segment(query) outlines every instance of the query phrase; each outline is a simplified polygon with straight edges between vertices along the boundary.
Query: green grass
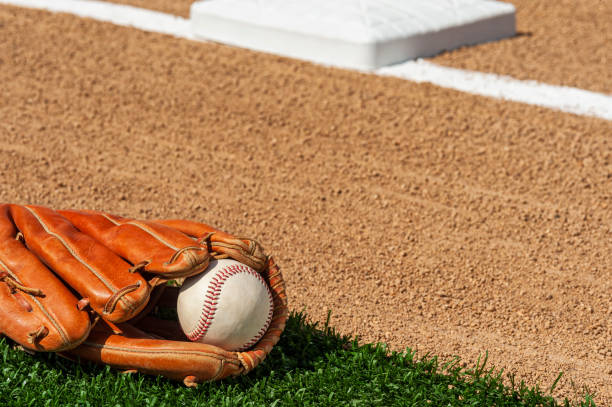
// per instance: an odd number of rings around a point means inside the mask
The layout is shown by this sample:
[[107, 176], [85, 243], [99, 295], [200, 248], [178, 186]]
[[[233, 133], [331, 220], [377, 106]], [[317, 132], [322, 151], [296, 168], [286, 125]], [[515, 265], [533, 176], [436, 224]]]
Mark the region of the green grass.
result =
[[2, 357], [2, 370], [0, 380], [0, 405], [5, 406], [209, 406], [291, 406], [295, 405], [402, 406], [596, 406], [590, 396], [585, 394], [581, 400], [558, 402], [538, 388], [529, 388], [522, 384], [505, 387], [502, 383], [502, 372], [485, 366], [487, 359], [470, 368], [461, 368], [458, 360], [443, 365], [436, 357], [417, 358], [413, 352], [389, 353], [382, 344], [359, 346], [355, 340], [337, 335], [330, 327], [307, 323], [303, 314], [292, 314], [283, 337], [263, 365], [247, 376], [236, 379], [200, 385], [197, 389], [185, 388], [182, 384], [161, 378], [141, 375], [125, 375], [111, 369], [90, 364], [80, 365], [51, 354], [39, 354], [32, 356], [12, 349], [7, 340], [0, 340], [0, 353]]

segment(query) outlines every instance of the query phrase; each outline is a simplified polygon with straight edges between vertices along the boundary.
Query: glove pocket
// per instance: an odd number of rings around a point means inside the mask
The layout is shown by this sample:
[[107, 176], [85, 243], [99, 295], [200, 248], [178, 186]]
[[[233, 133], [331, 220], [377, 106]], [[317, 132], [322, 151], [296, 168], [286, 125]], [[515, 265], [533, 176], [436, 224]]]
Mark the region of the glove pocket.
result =
[[[278, 341], [284, 329], [288, 315], [287, 299], [283, 277], [273, 259], [269, 258], [262, 275], [273, 291], [274, 311], [272, 322], [263, 338], [249, 350], [245, 352], [229, 352], [218, 347], [197, 342], [189, 342], [176, 321], [159, 319], [153, 316], [146, 316], [138, 322], [134, 321], [119, 325], [121, 333], [117, 334], [104, 324], [97, 324], [85, 342], [68, 354], [130, 372], [137, 371], [143, 373], [165, 376], [172, 379], [182, 381], [186, 385], [192, 387], [201, 382], [216, 380], [247, 373], [259, 365], [271, 351]], [[176, 306], [176, 288], [167, 287], [157, 299], [152, 300], [151, 305], [156, 304], [164, 308], [172, 308]]]

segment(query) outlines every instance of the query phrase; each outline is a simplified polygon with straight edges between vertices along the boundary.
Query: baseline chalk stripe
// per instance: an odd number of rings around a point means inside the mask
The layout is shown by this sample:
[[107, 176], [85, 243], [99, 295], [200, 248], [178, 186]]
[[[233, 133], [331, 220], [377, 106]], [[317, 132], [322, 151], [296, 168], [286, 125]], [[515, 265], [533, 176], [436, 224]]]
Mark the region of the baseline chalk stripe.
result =
[[160, 12], [129, 6], [110, 3], [102, 1], [88, 0], [0, 0], [0, 4], [12, 5], [21, 7], [45, 10], [52, 12], [66, 13], [123, 26], [133, 27], [141, 30], [166, 34], [178, 37], [192, 39], [190, 21], [184, 18]]
[[438, 86], [454, 89], [469, 93], [555, 109], [574, 114], [598, 117], [608, 120], [612, 120], [612, 95], [603, 94], [570, 87], [543, 84], [535, 81], [522, 81], [507, 76], [463, 70], [441, 66], [422, 60], [417, 60], [378, 69], [377, 74], [399, 77], [417, 82], [429, 82]]
[[[522, 81], [509, 77], [444, 67], [428, 62], [419, 60], [381, 68], [370, 72], [375, 74], [392, 76], [418, 82], [429, 82], [437, 86], [454, 89], [473, 94], [545, 107], [579, 115], [592, 116], [612, 121], [612, 96], [570, 87], [566, 87], [543, 84], [535, 81]], [[101, 1], [71, 0], [0, 0], [0, 4], [11, 5], [21, 7], [41, 9], [53, 12], [63, 12], [123, 26], [128, 26], [147, 31], [160, 33], [188, 39], [194, 39], [190, 20], [167, 14], [134, 7], [114, 4]]]

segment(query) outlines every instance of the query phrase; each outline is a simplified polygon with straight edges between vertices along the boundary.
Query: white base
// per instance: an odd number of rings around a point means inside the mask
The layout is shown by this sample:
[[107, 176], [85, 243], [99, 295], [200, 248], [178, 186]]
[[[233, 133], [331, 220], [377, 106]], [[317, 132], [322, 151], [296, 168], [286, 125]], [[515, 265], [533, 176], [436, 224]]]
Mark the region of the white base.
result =
[[515, 8], [510, 4], [488, 0], [237, 0], [205, 0], [193, 3], [191, 7], [191, 21], [193, 34], [197, 37], [237, 46], [330, 65], [358, 69], [372, 69], [422, 57], [431, 56], [443, 51], [466, 45], [501, 39], [515, 34]]

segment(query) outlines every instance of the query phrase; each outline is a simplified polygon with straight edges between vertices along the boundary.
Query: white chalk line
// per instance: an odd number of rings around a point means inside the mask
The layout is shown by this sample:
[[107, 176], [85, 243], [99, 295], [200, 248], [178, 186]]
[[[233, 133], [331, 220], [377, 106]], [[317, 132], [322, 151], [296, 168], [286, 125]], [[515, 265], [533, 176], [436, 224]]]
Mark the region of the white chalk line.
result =
[[430, 82], [436, 85], [478, 95], [545, 107], [579, 115], [592, 116], [612, 121], [612, 96], [571, 87], [543, 84], [536, 81], [522, 81], [507, 76], [463, 70], [438, 65], [422, 60], [417, 60], [378, 69], [377, 74], [394, 76], [417, 82]]
[[[612, 120], [612, 95], [605, 94], [569, 87], [543, 84], [536, 81], [522, 81], [507, 76], [463, 70], [441, 66], [419, 59], [379, 69], [370, 73], [401, 78], [417, 82], [428, 82], [441, 87], [462, 91], [467, 93], [544, 107], [574, 114]], [[132, 27], [146, 31], [160, 33], [188, 39], [196, 39], [192, 32], [189, 19], [168, 14], [130, 6], [91, 0], [0, 0], [0, 4], [39, 9], [55, 12], [68, 13], [118, 25]]]

